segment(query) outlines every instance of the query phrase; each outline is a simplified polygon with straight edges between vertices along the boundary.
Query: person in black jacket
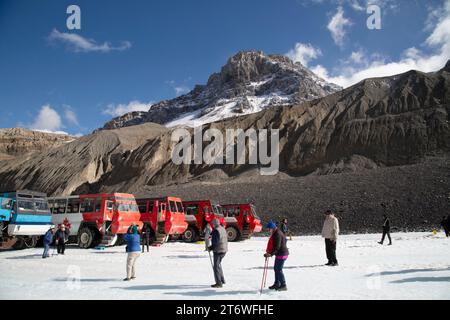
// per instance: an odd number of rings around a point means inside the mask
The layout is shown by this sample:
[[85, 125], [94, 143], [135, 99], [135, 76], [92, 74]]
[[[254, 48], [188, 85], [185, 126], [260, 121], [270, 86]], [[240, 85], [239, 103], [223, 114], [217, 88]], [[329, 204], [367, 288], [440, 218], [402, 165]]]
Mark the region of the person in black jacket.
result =
[[144, 253], [144, 249], [146, 245], [147, 251], [148, 253], [149, 251], [150, 238], [151, 230], [150, 228], [146, 223], [143, 227], [141, 234], [142, 249], [142, 253]]
[[450, 235], [450, 215], [447, 217], [444, 216], [442, 221], [441, 222], [441, 226], [443, 227], [446, 237], [449, 237]]
[[390, 221], [386, 214], [384, 214], [383, 217], [383, 232], [381, 241], [379, 242], [378, 243], [382, 245], [384, 241], [386, 234], [389, 240], [389, 245], [392, 245], [392, 240], [390, 234]]
[[280, 229], [276, 227], [276, 223], [270, 222], [265, 226], [271, 231], [271, 237], [270, 237], [264, 257], [268, 258], [272, 256], [276, 256], [274, 267], [275, 277], [275, 281], [273, 285], [268, 288], [272, 290], [282, 291], [286, 291], [287, 289], [285, 277], [283, 271], [284, 264], [288, 257], [289, 253], [288, 249], [286, 245], [286, 237]]
[[70, 230], [63, 224], [61, 224], [55, 234], [55, 240], [57, 247], [57, 253], [60, 254], [64, 255], [65, 249], [65, 244], [68, 240], [70, 234]]

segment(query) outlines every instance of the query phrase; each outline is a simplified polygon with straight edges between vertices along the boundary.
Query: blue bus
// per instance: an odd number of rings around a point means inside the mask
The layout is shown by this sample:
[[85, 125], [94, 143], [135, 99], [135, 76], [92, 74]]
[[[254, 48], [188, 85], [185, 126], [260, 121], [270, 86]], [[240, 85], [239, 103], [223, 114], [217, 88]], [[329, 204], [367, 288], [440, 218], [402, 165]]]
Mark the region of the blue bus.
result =
[[35, 246], [40, 236], [44, 235], [47, 230], [52, 226], [52, 216], [49, 208], [46, 194], [38, 192], [25, 190], [10, 192], [0, 192], [0, 225], [1, 229], [0, 238], [1, 247], [19, 249], [30, 248]]

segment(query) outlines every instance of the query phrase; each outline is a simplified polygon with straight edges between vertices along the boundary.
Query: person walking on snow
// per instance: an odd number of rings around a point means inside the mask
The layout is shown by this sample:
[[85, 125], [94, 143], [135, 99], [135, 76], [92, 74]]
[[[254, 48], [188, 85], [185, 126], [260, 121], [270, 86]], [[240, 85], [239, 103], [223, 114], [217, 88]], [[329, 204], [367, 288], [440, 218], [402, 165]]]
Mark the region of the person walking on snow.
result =
[[146, 223], [143, 227], [141, 235], [142, 247], [142, 253], [144, 253], [144, 249], [146, 245], [147, 251], [148, 253], [149, 251], [150, 239], [150, 235], [151, 231], [149, 226]]
[[69, 234], [70, 234], [70, 230], [63, 224], [62, 223], [57, 231], [56, 230], [55, 236], [57, 248], [57, 253], [60, 254], [64, 255], [65, 248], [65, 244], [68, 240]]
[[328, 261], [325, 265], [330, 266], [338, 266], [338, 262], [336, 256], [336, 250], [337, 240], [339, 233], [339, 223], [337, 218], [336, 218], [331, 210], [327, 210], [325, 213], [326, 217], [323, 226], [322, 233], [322, 237], [325, 238], [326, 253]]
[[140, 255], [140, 236], [138, 233], [138, 229], [136, 225], [130, 227], [129, 233], [124, 236], [124, 240], [127, 242], [126, 251], [128, 253], [127, 258], [127, 262], [126, 267], [127, 277], [123, 281], [129, 281], [136, 278], [135, 266], [136, 262]]
[[446, 217], [444, 216], [440, 224], [441, 224], [441, 225], [444, 230], [446, 237], [449, 237], [450, 235], [449, 225], [450, 223], [450, 216], [448, 217]]
[[213, 261], [214, 259], [213, 268], [215, 280], [215, 284], [211, 285], [211, 287], [216, 288], [221, 288], [225, 283], [225, 281], [221, 263], [226, 254], [228, 250], [228, 239], [226, 231], [217, 218], [212, 220], [213, 224], [213, 230], [211, 234], [211, 245], [208, 249], [208, 251], [213, 251]]
[[379, 242], [378, 243], [382, 245], [387, 234], [387, 236], [389, 240], [389, 244], [387, 245], [392, 245], [392, 241], [390, 233], [390, 221], [386, 214], [383, 214], [383, 232], [381, 241]]
[[284, 264], [288, 257], [289, 253], [288, 249], [286, 245], [286, 237], [284, 233], [279, 229], [277, 227], [275, 223], [271, 221], [265, 226], [270, 230], [271, 234], [268, 243], [264, 257], [268, 258], [272, 256], [275, 256], [274, 270], [275, 274], [275, 281], [273, 285], [268, 288], [272, 290], [283, 291], [287, 291], [286, 280], [283, 271]]
[[44, 248], [44, 250], [42, 258], [47, 258], [49, 257], [49, 253], [50, 245], [53, 241], [55, 232], [56, 231], [55, 227], [53, 227], [47, 231], [44, 236], [43, 242]]

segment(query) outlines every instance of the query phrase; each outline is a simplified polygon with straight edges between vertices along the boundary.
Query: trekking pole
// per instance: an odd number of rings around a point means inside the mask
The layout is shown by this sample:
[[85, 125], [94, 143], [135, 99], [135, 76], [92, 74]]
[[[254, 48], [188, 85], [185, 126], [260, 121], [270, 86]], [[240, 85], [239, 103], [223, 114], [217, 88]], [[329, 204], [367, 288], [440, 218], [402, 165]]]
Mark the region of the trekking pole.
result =
[[263, 275], [261, 284], [260, 295], [261, 295], [263, 290], [263, 286], [265, 286], [266, 271], [267, 267], [266, 267], [268, 264], [268, 257], [266, 257], [263, 270]]
[[265, 272], [264, 283], [264, 287], [266, 287], [266, 285], [268, 270], [269, 258], [266, 259]]
[[214, 273], [214, 267], [211, 255], [210, 251], [208, 250], [210, 260], [213, 271]]

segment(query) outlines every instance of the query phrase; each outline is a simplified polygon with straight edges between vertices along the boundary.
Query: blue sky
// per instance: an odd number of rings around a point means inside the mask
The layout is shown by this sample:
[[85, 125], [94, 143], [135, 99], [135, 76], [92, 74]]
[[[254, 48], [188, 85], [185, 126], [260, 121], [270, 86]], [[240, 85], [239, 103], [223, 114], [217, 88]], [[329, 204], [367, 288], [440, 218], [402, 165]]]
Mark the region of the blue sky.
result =
[[[211, 73], [217, 72], [230, 56], [241, 50], [257, 49], [269, 53], [285, 54], [306, 65], [322, 77], [346, 87], [368, 76], [380, 76], [402, 72], [412, 68], [427, 71], [439, 69], [450, 56], [450, 1], [400, 0], [232, 0], [222, 1], [200, 0], [128, 1], [0, 0], [0, 127], [22, 127], [79, 134], [86, 134], [101, 126], [113, 116], [127, 111], [147, 108], [152, 103], [171, 98], [186, 92], [197, 84], [204, 84]], [[368, 2], [377, 4], [381, 11], [381, 30], [371, 30], [366, 27]], [[77, 4], [81, 10], [81, 30], [69, 30], [66, 26], [67, 6]]]

